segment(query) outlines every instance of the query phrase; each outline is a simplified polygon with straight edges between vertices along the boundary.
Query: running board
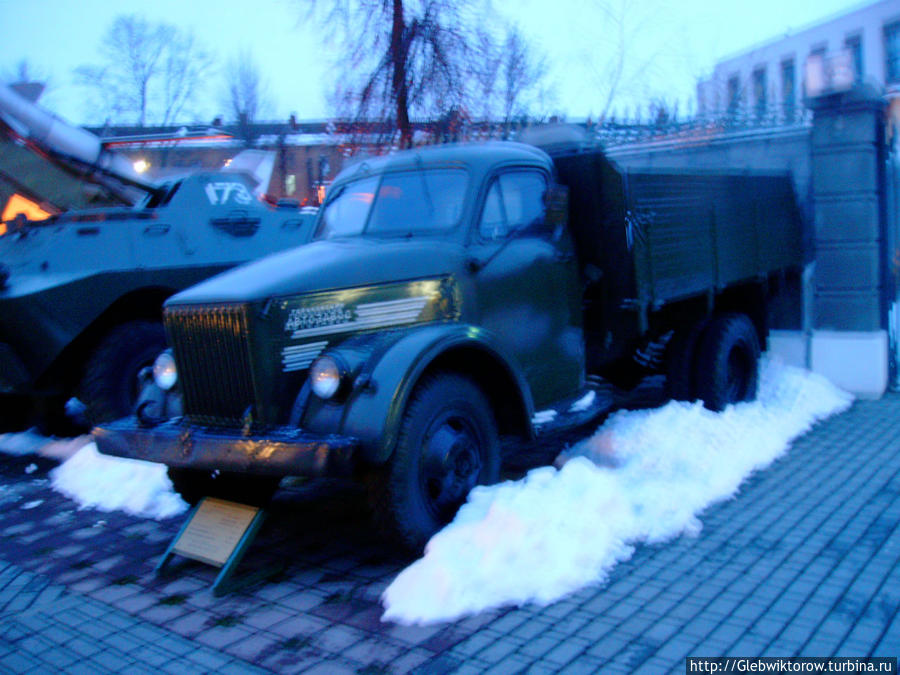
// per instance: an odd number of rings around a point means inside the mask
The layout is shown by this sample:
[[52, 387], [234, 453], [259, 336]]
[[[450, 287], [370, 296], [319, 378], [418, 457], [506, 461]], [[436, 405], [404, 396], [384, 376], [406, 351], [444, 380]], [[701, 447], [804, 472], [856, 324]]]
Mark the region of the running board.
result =
[[608, 412], [614, 407], [614, 399], [613, 390], [609, 383], [599, 381], [587, 382], [585, 387], [576, 395], [563, 400], [549, 408], [543, 409], [535, 413], [531, 421], [536, 438], [560, 432], [583, 425]]

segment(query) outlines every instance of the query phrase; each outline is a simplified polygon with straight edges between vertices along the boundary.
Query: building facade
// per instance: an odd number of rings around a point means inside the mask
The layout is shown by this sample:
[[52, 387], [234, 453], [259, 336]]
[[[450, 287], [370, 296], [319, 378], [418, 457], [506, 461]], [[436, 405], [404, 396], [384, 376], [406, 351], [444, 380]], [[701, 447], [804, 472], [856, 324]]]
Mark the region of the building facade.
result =
[[900, 87], [900, 3], [895, 0], [879, 0], [787, 35], [775, 38], [718, 62], [710, 78], [697, 84], [698, 112], [708, 116], [730, 115], [747, 118], [780, 118], [789, 123], [798, 115], [808, 97], [816, 93], [809, 91], [810, 78], [807, 74], [810, 69], [843, 70], [837, 75], [858, 83], [866, 83], [885, 93], [892, 107], [890, 116], [900, 120]]

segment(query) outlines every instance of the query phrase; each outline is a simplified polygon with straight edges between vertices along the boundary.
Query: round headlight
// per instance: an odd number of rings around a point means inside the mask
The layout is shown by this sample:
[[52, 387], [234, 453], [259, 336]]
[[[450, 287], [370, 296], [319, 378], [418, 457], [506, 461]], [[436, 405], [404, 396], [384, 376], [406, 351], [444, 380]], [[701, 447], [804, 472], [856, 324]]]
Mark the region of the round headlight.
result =
[[159, 355], [153, 365], [153, 375], [155, 383], [164, 391], [168, 391], [174, 386], [177, 381], [177, 371], [175, 361], [172, 353], [169, 349]]
[[341, 375], [340, 368], [334, 358], [327, 356], [323, 356], [316, 359], [311, 365], [309, 374], [311, 390], [318, 396], [323, 399], [328, 399], [334, 396], [337, 392], [340, 386], [341, 380]]

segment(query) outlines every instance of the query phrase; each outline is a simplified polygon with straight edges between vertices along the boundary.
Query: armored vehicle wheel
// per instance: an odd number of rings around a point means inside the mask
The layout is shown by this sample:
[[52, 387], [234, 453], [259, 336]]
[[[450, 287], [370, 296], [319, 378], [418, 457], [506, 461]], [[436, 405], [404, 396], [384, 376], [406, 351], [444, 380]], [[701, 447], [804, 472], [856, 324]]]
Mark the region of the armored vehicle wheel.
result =
[[136, 320], [117, 326], [102, 339], [86, 363], [84, 375], [79, 388], [78, 396], [86, 408], [86, 419], [91, 425], [127, 416], [132, 413], [138, 394], [138, 374], [143, 367], [151, 365], [166, 346], [164, 329], [160, 323], [142, 320]]
[[474, 486], [495, 483], [499, 479], [500, 460], [498, 432], [487, 398], [470, 379], [450, 374], [437, 374], [426, 378], [414, 391], [403, 418], [396, 448], [390, 462], [368, 477], [370, 495], [375, 517], [382, 529], [411, 552], [420, 553], [431, 536], [451, 520]]
[[666, 354], [666, 382], [668, 394], [671, 399], [681, 401], [692, 401], [697, 398], [695, 381], [697, 353], [701, 336], [707, 324], [706, 320], [702, 320], [678, 330], [672, 338], [668, 346]]
[[167, 472], [175, 490], [192, 507], [205, 497], [215, 497], [254, 506], [264, 506], [271, 500], [279, 485], [280, 479], [276, 477], [248, 475], [230, 472], [214, 472], [168, 467]]
[[33, 416], [33, 403], [27, 396], [13, 395], [6, 395], [0, 394], [0, 433], [23, 431], [28, 428]]
[[67, 409], [67, 403], [68, 397], [56, 395], [36, 398], [33, 403], [33, 419], [38, 432], [46, 436], [71, 437], [86, 433], [89, 429], [84, 420], [78, 417], [71, 417]]
[[697, 392], [707, 408], [716, 411], [723, 410], [728, 404], [755, 399], [756, 395], [760, 349], [756, 331], [748, 317], [740, 314], [730, 314], [713, 319], [702, 336], [698, 355]]

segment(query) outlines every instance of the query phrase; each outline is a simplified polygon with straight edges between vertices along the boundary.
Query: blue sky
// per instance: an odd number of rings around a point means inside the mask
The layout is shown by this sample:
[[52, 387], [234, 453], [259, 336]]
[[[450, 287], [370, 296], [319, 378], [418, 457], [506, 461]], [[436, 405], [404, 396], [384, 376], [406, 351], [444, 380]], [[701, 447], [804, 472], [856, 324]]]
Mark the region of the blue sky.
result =
[[[625, 18], [626, 80], [618, 90], [611, 111], [628, 115], [654, 97], [678, 102], [682, 111], [688, 109], [696, 79], [709, 73], [716, 60], [744, 48], [795, 31], [845, 10], [869, 4], [845, 0], [756, 0], [752, 2], [711, 0], [524, 0], [513, 2], [493, 1], [496, 11], [518, 21], [525, 35], [547, 55], [553, 94], [547, 112], [565, 113], [570, 119], [595, 115], [606, 105], [608, 67], [617, 54], [617, 33], [604, 13]], [[193, 30], [222, 63], [242, 49], [251, 51], [268, 81], [273, 105], [267, 118], [280, 119], [294, 113], [301, 119], [320, 119], [330, 114], [325, 95], [332, 76], [329, 49], [320, 42], [321, 27], [304, 20], [304, 0], [152, 0], [28, 0], [0, 0], [0, 24], [5, 27], [0, 66], [5, 71], [24, 58], [53, 83], [42, 104], [76, 124], [91, 120], [81, 92], [72, 82], [72, 70], [78, 65], [96, 63], [102, 36], [116, 14], [133, 13]], [[221, 110], [218, 81], [211, 80], [196, 118], [207, 122]]]

